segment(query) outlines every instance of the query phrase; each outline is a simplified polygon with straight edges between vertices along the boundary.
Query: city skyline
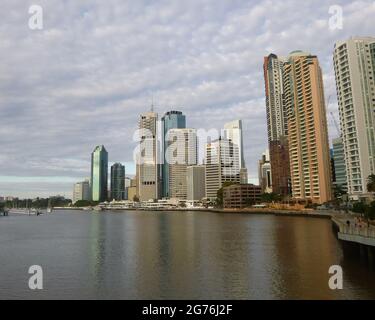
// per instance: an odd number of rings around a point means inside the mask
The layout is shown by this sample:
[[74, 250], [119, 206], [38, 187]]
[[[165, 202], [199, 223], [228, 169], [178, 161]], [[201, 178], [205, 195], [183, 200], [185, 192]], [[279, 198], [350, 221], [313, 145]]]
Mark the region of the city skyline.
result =
[[[318, 56], [323, 72], [325, 95], [332, 97], [326, 112], [338, 117], [332, 54], [335, 42], [357, 35], [371, 36], [372, 26], [366, 17], [375, 14], [375, 5], [369, 1], [350, 3], [338, 0], [344, 11], [344, 28], [340, 30], [329, 30], [328, 26], [330, 2], [321, 6], [308, 3], [301, 6], [294, 27], [288, 27], [288, 21], [296, 17], [294, 13], [281, 21], [275, 18], [282, 8], [269, 2], [256, 5], [240, 2], [220, 5], [215, 15], [199, 15], [200, 7], [198, 3], [169, 5], [157, 4], [162, 9], [171, 8], [162, 21], [152, 20], [152, 8], [142, 4], [129, 4], [139, 18], [148, 14], [151, 19], [141, 23], [135, 18], [130, 18], [127, 9], [116, 4], [117, 11], [96, 3], [86, 6], [71, 4], [66, 14], [66, 21], [60, 21], [55, 15], [61, 4], [52, 9], [53, 2], [45, 4], [46, 28], [38, 33], [27, 29], [22, 21], [24, 11], [21, 4], [6, 4], [2, 16], [9, 26], [8, 33], [1, 32], [5, 42], [1, 55], [4, 65], [1, 82], [2, 105], [0, 115], [9, 121], [1, 127], [2, 145], [8, 151], [0, 156], [0, 195], [27, 197], [60, 194], [71, 195], [71, 184], [90, 176], [90, 153], [97, 144], [105, 145], [110, 155], [109, 166], [116, 162], [123, 162], [129, 175], [135, 174], [135, 167], [132, 163], [132, 152], [136, 144], [132, 140], [139, 113], [148, 111], [153, 99], [159, 116], [169, 110], [180, 110], [186, 115], [192, 128], [221, 128], [228, 118], [243, 120], [245, 160], [251, 182], [257, 180], [257, 160], [267, 146], [266, 114], [262, 68], [263, 57], [273, 52], [285, 56], [297, 49], [312, 52]], [[145, 24], [149, 31], [145, 36], [157, 36], [157, 41], [143, 42], [125, 28], [130, 25], [136, 30]], [[191, 22], [196, 14], [196, 23], [187, 23], [179, 35], [175, 34], [178, 12], [186, 11]], [[135, 55], [119, 41], [125, 36], [133, 43]], [[330, 142], [338, 135], [328, 115]], [[106, 44], [114, 42], [108, 51], [94, 45], [97, 38]], [[19, 41], [11, 46], [6, 44], [9, 37], [16, 37]], [[80, 44], [74, 36], [75, 32], [88, 41]], [[287, 1], [284, 7], [293, 7], [294, 1]], [[96, 73], [91, 70], [95, 62], [98, 66]], [[143, 49], [148, 47], [153, 53], [143, 53]], [[28, 67], [21, 68], [23, 60], [27, 61]], [[143, 56], [138, 62], [135, 57], [142, 52]], [[15, 13], [11, 22], [8, 12]], [[62, 64], [54, 64], [56, 56]], [[209, 127], [205, 120], [210, 117]], [[164, 34], [159, 30], [164, 25]], [[214, 5], [208, 1], [207, 7]], [[125, 61], [132, 61], [130, 66]], [[27, 45], [36, 42], [32, 47]], [[26, 75], [20, 74], [21, 69]]]

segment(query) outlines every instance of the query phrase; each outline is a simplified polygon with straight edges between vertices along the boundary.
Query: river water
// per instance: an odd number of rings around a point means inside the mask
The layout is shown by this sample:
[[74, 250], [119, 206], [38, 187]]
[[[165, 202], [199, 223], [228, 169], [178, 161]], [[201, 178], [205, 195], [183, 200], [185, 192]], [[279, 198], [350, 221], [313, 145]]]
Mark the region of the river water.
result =
[[[0, 299], [375, 299], [375, 272], [357, 259], [344, 257], [339, 241], [335, 237], [330, 221], [325, 219], [245, 214], [226, 214], [203, 212], [116, 212], [92, 213], [81, 211], [55, 211], [52, 215], [28, 216], [17, 215], [0, 218]], [[341, 265], [344, 272], [344, 289], [332, 291], [328, 285], [329, 276], [328, 271], [331, 265]], [[29, 277], [28, 270], [31, 265], [40, 265], [43, 270], [43, 290], [30, 290], [28, 286]]]

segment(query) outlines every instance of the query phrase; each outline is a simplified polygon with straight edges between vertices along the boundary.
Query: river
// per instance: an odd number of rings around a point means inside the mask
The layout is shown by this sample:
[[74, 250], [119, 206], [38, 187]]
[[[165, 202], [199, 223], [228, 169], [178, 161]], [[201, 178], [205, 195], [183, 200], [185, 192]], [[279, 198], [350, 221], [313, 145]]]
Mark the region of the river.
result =
[[[55, 211], [52, 215], [26, 216], [16, 215], [0, 218], [0, 299], [375, 299], [375, 272], [356, 259], [344, 257], [341, 246], [332, 229], [331, 222], [327, 219], [250, 214], [229, 214], [205, 212], [109, 212], [93, 213], [82, 211]], [[331, 290], [328, 286], [330, 265], [341, 265], [344, 272], [344, 290]], [[40, 265], [43, 270], [43, 290], [30, 290], [28, 286], [29, 277], [28, 270], [31, 265]]]

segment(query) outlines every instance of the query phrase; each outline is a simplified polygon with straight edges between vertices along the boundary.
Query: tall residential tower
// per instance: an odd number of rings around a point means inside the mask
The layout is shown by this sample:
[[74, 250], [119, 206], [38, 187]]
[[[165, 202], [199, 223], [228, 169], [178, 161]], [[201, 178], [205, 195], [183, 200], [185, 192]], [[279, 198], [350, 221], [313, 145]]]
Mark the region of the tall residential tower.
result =
[[321, 69], [317, 57], [310, 54], [299, 51], [294, 51], [289, 56], [284, 66], [284, 93], [285, 103], [288, 113], [288, 129], [289, 151], [291, 173], [292, 193], [293, 197], [297, 200], [307, 200], [317, 203], [323, 203], [332, 199], [332, 189], [330, 160], [325, 102]]
[[334, 50], [334, 64], [336, 80], [336, 86], [339, 108], [340, 120], [346, 167], [348, 193], [352, 198], [357, 199], [363, 194], [367, 192], [367, 180], [368, 176], [375, 173], [375, 80], [375, 38], [359, 38], [359, 37], [336, 43]]
[[285, 60], [280, 58], [276, 54], [271, 54], [264, 58], [264, 66], [263, 64], [264, 73], [266, 104], [267, 123], [268, 139], [270, 155], [270, 162], [272, 169], [272, 191], [277, 194], [286, 195], [290, 194], [290, 165], [289, 161], [288, 134], [288, 119], [287, 108], [284, 96], [284, 70]]

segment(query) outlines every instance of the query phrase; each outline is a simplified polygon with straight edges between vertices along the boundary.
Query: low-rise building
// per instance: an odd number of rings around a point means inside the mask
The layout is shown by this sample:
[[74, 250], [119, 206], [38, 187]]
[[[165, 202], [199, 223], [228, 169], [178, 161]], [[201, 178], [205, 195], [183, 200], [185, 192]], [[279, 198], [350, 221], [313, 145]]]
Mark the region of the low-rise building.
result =
[[231, 185], [223, 188], [223, 196], [224, 208], [243, 208], [248, 207], [260, 201], [262, 193], [262, 188], [259, 186], [251, 184], [237, 184]]

